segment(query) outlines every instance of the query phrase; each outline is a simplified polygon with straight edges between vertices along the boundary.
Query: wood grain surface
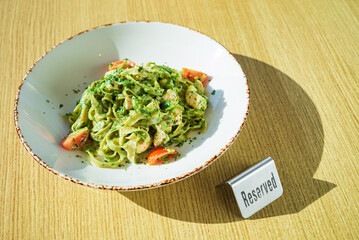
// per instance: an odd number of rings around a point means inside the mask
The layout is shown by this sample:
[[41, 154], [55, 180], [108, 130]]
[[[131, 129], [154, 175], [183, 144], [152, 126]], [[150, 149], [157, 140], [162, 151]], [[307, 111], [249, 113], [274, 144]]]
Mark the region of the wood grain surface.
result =
[[[0, 0], [0, 82], [1, 126], [0, 147], [0, 239], [359, 239], [359, 190], [358, 186], [359, 128], [359, 2], [355, 0], [300, 0], [296, 1], [246, 0], [211, 1], [197, 0], [172, 1], [168, 0], [100, 1]], [[103, 24], [137, 20], [161, 21], [186, 26], [204, 33], [219, 42], [234, 54], [247, 76], [251, 90], [251, 104], [249, 116], [243, 131], [229, 150], [211, 166], [186, 180], [162, 188], [138, 192], [121, 192], [97, 190], [77, 185], [59, 178], [47, 171], [31, 158], [19, 141], [14, 127], [13, 108], [17, 88], [28, 69], [42, 54], [61, 41], [81, 31]], [[268, 156], [275, 159], [284, 190], [283, 196], [264, 209], [248, 219], [241, 218], [231, 195], [214, 187], [227, 179]]]

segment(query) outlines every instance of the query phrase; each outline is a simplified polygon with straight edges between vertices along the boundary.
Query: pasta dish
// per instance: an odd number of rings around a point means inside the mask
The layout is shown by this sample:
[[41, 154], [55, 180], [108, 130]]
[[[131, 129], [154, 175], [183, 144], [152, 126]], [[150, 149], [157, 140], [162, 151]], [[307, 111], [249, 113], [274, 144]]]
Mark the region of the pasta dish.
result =
[[89, 154], [89, 162], [95, 166], [109, 168], [118, 166], [126, 160], [136, 163], [142, 162], [139, 155], [153, 149], [148, 158], [148, 164], [154, 164], [164, 162], [171, 157], [176, 157], [179, 153], [169, 145], [179, 146], [188, 140], [188, 136], [191, 131], [206, 132], [207, 123], [204, 117], [208, 104], [205, 87], [209, 80], [207, 74], [184, 68], [178, 71], [167, 66], [150, 63], [143, 65], [138, 65], [126, 59], [109, 64], [109, 70], [101, 79], [94, 82], [88, 86], [72, 113], [66, 114], [71, 125], [71, 133], [62, 141], [62, 145], [69, 150], [82, 150]]

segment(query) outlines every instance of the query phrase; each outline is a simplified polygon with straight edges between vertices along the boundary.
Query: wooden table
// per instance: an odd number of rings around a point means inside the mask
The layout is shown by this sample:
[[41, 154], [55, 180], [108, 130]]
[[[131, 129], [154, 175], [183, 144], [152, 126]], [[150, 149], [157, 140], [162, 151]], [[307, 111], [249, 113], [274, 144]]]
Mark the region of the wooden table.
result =
[[[0, 182], [0, 239], [250, 239], [359, 239], [359, 190], [358, 186], [359, 130], [359, 2], [355, 0], [325, 0], [273, 1], [269, 0], [187, 1], [111, 1], [44, 1], [0, 0], [1, 51], [0, 58], [1, 145]], [[245, 71], [251, 90], [251, 104], [249, 117], [241, 134], [229, 150], [213, 164], [194, 176], [178, 183], [154, 190], [124, 193], [91, 189], [60, 179], [43, 168], [31, 158], [19, 141], [14, 128], [13, 105], [17, 88], [28, 69], [43, 53], [62, 40], [82, 31], [102, 24], [136, 20], [161, 21], [186, 26], [204, 33], [222, 44], [234, 55]], [[275, 159], [284, 190], [282, 197], [249, 219], [241, 218], [231, 195], [226, 194], [215, 188], [218, 184], [270, 155]]]

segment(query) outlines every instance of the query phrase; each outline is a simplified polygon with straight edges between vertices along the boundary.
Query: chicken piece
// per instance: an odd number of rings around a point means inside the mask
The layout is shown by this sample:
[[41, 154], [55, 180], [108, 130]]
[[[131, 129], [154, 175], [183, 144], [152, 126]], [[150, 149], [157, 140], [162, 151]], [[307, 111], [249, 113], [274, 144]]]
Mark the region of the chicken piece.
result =
[[124, 103], [124, 107], [127, 109], [125, 110], [129, 110], [133, 108], [133, 99], [130, 97], [126, 97]]
[[169, 139], [168, 135], [159, 127], [155, 127], [157, 128], [157, 131], [154, 136], [154, 140], [153, 143], [155, 147], [157, 147], [161, 145], [162, 143], [166, 143]]
[[150, 146], [152, 142], [150, 138], [149, 139], [149, 140], [146, 139], [145, 141], [138, 143], [137, 142], [136, 149], [136, 153], [139, 153], [137, 154], [145, 152]]
[[177, 101], [178, 98], [176, 92], [174, 90], [170, 89], [169, 88], [163, 96], [163, 100], [166, 101]]
[[186, 103], [190, 106], [196, 109], [198, 109], [205, 110], [207, 107], [207, 103], [206, 99], [199, 94], [197, 93], [197, 89], [192, 85], [191, 85], [187, 88], [186, 93]]
[[175, 109], [171, 115], [172, 115], [174, 124], [179, 125], [182, 121], [182, 109], [178, 107], [178, 108]]

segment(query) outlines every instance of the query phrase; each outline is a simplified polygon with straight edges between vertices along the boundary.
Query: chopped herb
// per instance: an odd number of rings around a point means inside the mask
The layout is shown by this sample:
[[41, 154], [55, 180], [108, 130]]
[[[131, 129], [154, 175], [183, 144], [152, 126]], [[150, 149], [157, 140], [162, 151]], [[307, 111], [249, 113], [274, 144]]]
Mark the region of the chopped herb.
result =
[[78, 155], [75, 156], [78, 158], [82, 158], [82, 156]]
[[211, 93], [211, 95], [215, 95], [216, 91], [214, 89]]
[[45, 114], [45, 112], [42, 113]]
[[141, 66], [139, 66], [138, 70], [139, 72], [143, 70], [143, 67]]
[[59, 108], [62, 108], [63, 106], [63, 104], [61, 104], [60, 103]]
[[48, 103], [51, 101], [47, 100], [45, 101]]
[[165, 101], [164, 106], [164, 108], [166, 108], [170, 107], [170, 101]]

